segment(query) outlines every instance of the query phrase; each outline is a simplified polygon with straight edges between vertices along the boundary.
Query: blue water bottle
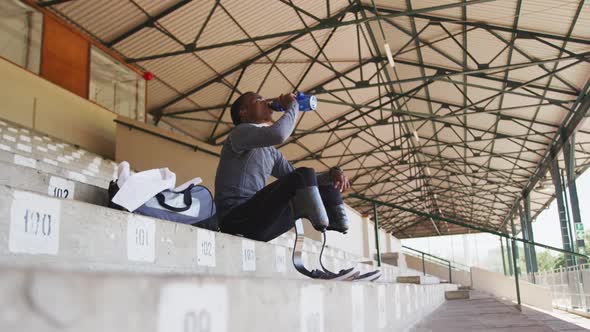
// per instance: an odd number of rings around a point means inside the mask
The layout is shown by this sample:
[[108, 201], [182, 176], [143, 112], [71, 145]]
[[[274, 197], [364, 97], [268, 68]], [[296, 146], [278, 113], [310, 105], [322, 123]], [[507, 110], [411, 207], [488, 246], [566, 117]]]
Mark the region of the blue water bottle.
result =
[[[302, 92], [296, 92], [296, 99], [299, 105], [299, 111], [303, 112], [315, 110], [317, 109], [317, 97], [313, 95], [307, 95]], [[279, 100], [273, 100], [269, 105], [272, 109], [279, 112], [283, 112], [284, 110], [278, 101]]]

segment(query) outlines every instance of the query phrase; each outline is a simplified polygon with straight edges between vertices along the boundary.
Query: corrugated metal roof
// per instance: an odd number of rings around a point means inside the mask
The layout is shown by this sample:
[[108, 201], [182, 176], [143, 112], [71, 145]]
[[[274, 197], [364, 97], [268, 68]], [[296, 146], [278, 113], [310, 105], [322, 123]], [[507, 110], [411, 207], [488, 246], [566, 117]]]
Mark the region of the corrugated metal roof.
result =
[[[347, 0], [329, 1], [329, 12], [325, 1], [293, 1], [302, 18], [287, 1], [220, 1], [191, 1], [157, 21], [155, 27], [145, 27], [114, 45], [115, 49], [130, 59], [157, 58], [138, 62], [142, 67], [155, 73], [158, 79], [148, 84], [148, 109], [153, 110], [166, 104], [164, 121], [203, 141], [230, 131], [230, 114], [220, 115], [232, 92], [242, 68], [246, 68], [235, 92], [258, 91], [269, 98], [291, 90], [300, 83], [299, 90], [313, 90], [320, 99], [319, 111], [303, 115], [289, 142], [280, 147], [284, 154], [298, 166], [314, 166], [320, 171], [337, 164], [347, 170], [358, 193], [496, 229], [509, 217], [510, 209], [540, 161], [549, 143], [570, 112], [571, 103], [588, 81], [590, 69], [586, 52], [590, 51], [590, 6], [579, 8], [579, 1], [522, 0], [519, 11], [517, 0], [501, 0], [423, 13], [413, 17], [401, 16], [360, 25], [358, 36], [356, 25], [339, 26], [326, 44], [332, 29], [327, 28], [308, 33], [302, 29], [306, 25], [314, 27], [350, 5]], [[122, 1], [73, 1], [52, 8], [107, 42], [131, 28], [179, 3], [175, 1], [123, 0]], [[418, 220], [413, 214], [380, 206], [384, 228], [399, 237], [433, 235], [437, 233], [430, 223], [411, 224]], [[590, 124], [584, 123], [578, 131], [578, 173], [590, 166]], [[374, 0], [380, 16], [408, 11], [407, 1]], [[365, 17], [374, 18], [373, 1], [365, 0], [357, 10], [345, 14], [343, 22]], [[533, 214], [538, 214], [552, 195], [534, 189], [531, 194]], [[423, 0], [410, 2], [413, 10], [458, 3], [454, 1]], [[560, 60], [535, 65], [530, 62], [570, 56], [583, 53], [584, 59]], [[387, 41], [397, 62], [394, 70], [388, 65], [384, 45]], [[370, 205], [350, 198], [349, 203], [363, 212], [370, 212]], [[300, 35], [290, 44], [282, 44], [294, 35], [276, 35], [293, 29]], [[519, 30], [542, 36], [535, 39], [525, 33], [513, 40], [515, 24]], [[457, 233], [467, 230], [440, 224], [442, 232]], [[184, 119], [169, 117], [174, 111], [194, 111], [181, 115]], [[242, 42], [247, 36], [264, 38], [254, 42]], [[201, 30], [195, 52], [189, 49]], [[214, 134], [215, 121], [222, 120]], [[338, 18], [321, 24], [334, 24]], [[514, 64], [528, 64], [519, 69]]]
[[[94, 0], [96, 1], [72, 1], [61, 4], [55, 7], [60, 13], [69, 18], [75, 18], [75, 22], [87, 30], [92, 32], [95, 36], [104, 41], [108, 41], [118, 35], [138, 24], [146, 18], [142, 11], [135, 6], [129, 1]], [[117, 25], [112, 23], [117, 21]]]

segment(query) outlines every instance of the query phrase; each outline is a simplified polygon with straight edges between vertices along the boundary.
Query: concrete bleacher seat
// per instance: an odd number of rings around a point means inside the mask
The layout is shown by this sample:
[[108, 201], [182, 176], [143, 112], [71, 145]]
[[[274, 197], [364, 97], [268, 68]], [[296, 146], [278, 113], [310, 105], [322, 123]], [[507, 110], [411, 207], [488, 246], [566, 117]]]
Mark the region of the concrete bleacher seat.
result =
[[[72, 200], [59, 199], [36, 193], [13, 189], [7, 186], [0, 186], [0, 213], [4, 222], [0, 226], [0, 234], [7, 238], [10, 246], [0, 246], [0, 263], [18, 264], [23, 261], [28, 266], [56, 266], [78, 270], [148, 271], [152, 272], [206, 274], [233, 276], [253, 275], [260, 277], [306, 278], [294, 270], [290, 261], [293, 249], [285, 245], [259, 242], [194, 227], [146, 217]], [[35, 236], [23, 231], [26, 221], [27, 211], [51, 216], [53, 233], [45, 236]], [[332, 254], [325, 251], [324, 261], [327, 267], [337, 270], [348, 267], [355, 263], [339, 250], [332, 250]], [[305, 243], [304, 260], [309, 266], [318, 266], [320, 248], [314, 243]], [[27, 256], [27, 260], [21, 260], [22, 256], [30, 254], [18, 244], [9, 242], [19, 238], [32, 241], [21, 245], [40, 246], [42, 255]], [[394, 281], [397, 274], [395, 267], [384, 267], [381, 282]], [[367, 264], [358, 264], [362, 271], [366, 272], [375, 268]], [[37, 235], [43, 232], [36, 228], [44, 226], [34, 225]], [[54, 242], [59, 243], [58, 249], [52, 246]]]
[[33, 192], [47, 194], [47, 195], [89, 203], [101, 206], [106, 206], [108, 202], [108, 197], [107, 190], [101, 187], [67, 179], [63, 177], [41, 170], [29, 167], [25, 167], [12, 163], [0, 162], [0, 184]]
[[4, 331], [122, 331], [131, 332], [196, 331], [406, 331], [443, 303], [445, 290], [453, 290], [453, 285], [422, 285], [333, 282], [302, 280], [280, 280], [273, 278], [251, 278], [156, 276], [151, 274], [93, 273], [67, 272], [59, 270], [13, 268], [0, 270], [0, 328]]

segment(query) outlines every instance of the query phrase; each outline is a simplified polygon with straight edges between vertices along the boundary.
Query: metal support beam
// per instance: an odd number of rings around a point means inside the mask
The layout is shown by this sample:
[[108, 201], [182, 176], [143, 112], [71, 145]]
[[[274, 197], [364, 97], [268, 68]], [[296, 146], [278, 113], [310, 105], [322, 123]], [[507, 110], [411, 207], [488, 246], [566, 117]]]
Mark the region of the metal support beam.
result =
[[519, 287], [519, 271], [518, 252], [518, 248], [516, 244], [515, 237], [516, 239], [516, 231], [513, 218], [512, 220], [511, 218], [512, 242], [511, 240], [512, 246], [512, 257], [514, 268], [514, 275], [516, 291], [518, 309], [521, 310], [520, 285]]
[[506, 277], [507, 274], [506, 266], [505, 255], [503, 242], [503, 238], [501, 237], [499, 237], [501, 249], [502, 260], [503, 268], [503, 272]]
[[375, 237], [375, 241], [377, 253], [377, 259], [378, 267], [381, 267], [382, 262], [381, 257], [380, 243], [379, 236], [379, 223], [377, 209], [378, 206], [377, 203], [373, 203], [374, 223]]
[[[247, 60], [211, 78], [205, 82], [169, 100], [158, 107], [156, 113], [160, 112], [167, 107], [199, 91], [204, 89], [209, 86], [222, 80], [226, 77], [234, 73], [247, 67], [251, 64], [267, 56], [272, 53], [281, 49], [289, 48], [291, 44], [308, 33], [303, 32], [294, 36], [293, 36], [282, 43], [274, 46]], [[349, 12], [349, 8], [347, 8], [342, 11], [324, 20], [317, 25], [322, 24], [322, 22], [329, 22], [333, 21], [338, 22], [338, 20]], [[190, 53], [196, 52], [193, 49]]]
[[513, 274], [512, 255], [511, 245], [510, 244], [508, 238], [506, 238], [506, 244], [508, 261], [509, 275], [512, 276]]
[[37, 4], [38, 6], [43, 7], [47, 7], [60, 4], [70, 2], [74, 0], [52, 0], [50, 1], [38, 1]]
[[127, 59], [128, 62], [132, 63], [157, 59], [185, 54], [229, 46], [237, 45], [282, 37], [291, 37], [295, 35], [305, 34], [313, 32], [337, 27], [362, 24], [381, 19], [400, 17], [428, 12], [437, 11], [453, 8], [460, 7], [494, 1], [496, 0], [473, 0], [467, 2], [447, 4], [443, 5], [429, 7], [385, 15], [370, 17], [339, 22], [336, 20], [323, 20], [318, 24], [311, 27], [274, 33], [270, 34], [208, 45], [199, 47], [193, 44], [186, 44], [184, 50], [163, 53], [154, 55], [131, 59]]
[[[509, 70], [514, 70], [544, 64], [553, 63], [571, 60], [580, 60], [590, 57], [590, 52], [584, 52], [571, 56], [559, 57], [548, 59], [531, 61], [512, 64], [502, 65], [487, 68], [469, 69], [461, 71], [452, 71], [452, 70], [436, 73], [432, 75], [401, 79], [394, 82], [397, 84], [402, 84], [416, 82], [420, 82], [424, 80], [437, 80], [453, 82], [449, 77], [465, 75], [475, 76], [489, 72], [499, 72]], [[469, 83], [469, 86], [496, 91], [526, 96], [527, 97], [554, 101], [560, 104], [561, 100], [552, 98], [547, 98], [530, 94], [526, 94], [510, 90], [504, 90], [472, 83]], [[341, 88], [327, 89], [320, 91], [315, 93], [333, 93], [347, 90], [364, 89], [371, 87], [385, 86], [391, 83], [389, 82], [367, 84], [362, 86]], [[526, 82], [521, 85], [526, 85]]]
[[[517, 86], [526, 84], [526, 87], [533, 88], [543, 90], [547, 90], [553, 92], [574, 96], [578, 96], [579, 92], [561, 88], [557, 87], [547, 87], [537, 84], [527, 84], [525, 82], [509, 79], [505, 79], [501, 77], [493, 76], [494, 75], [489, 73], [483, 72], [476, 72], [474, 73], [466, 73], [466, 75], [479, 78], [490, 80], [492, 81], [505, 83], [511, 86]], [[421, 66], [425, 68], [449, 73], [459, 73], [459, 71], [439, 66], [428, 64], [421, 64], [416, 62], [400, 59], [395, 59], [396, 63], [401, 64], [412, 66]], [[387, 61], [387, 59], [383, 59], [380, 61]]]
[[[550, 167], [550, 171], [555, 190], [556, 199], [559, 213], [559, 218], [563, 248], [568, 251], [572, 251], [572, 247], [568, 229], [568, 221], [565, 203], [564, 194], [564, 188], [557, 159], [556, 156], [552, 161]], [[573, 259], [571, 255], [566, 255], [566, 266], [568, 267], [573, 265]]]
[[[574, 224], [573, 226], [572, 216], [570, 212], [569, 195], [567, 190], [565, 173], [562, 169], [560, 174], [561, 178], [561, 182], [563, 187], [564, 193], [564, 199], [565, 207], [568, 223], [567, 223], [570, 242], [571, 247], [572, 251], [576, 252], [575, 239], [573, 235], [573, 230]], [[572, 257], [572, 264], [577, 266], [577, 261], [576, 257]]]
[[[523, 212], [527, 227], [526, 228], [527, 240], [534, 241], [534, 237], [532, 220], [531, 215], [531, 204], [530, 195], [525, 195], [523, 202], [524, 206], [523, 208]], [[535, 275], [538, 271], [538, 265], [536, 252], [536, 248], [532, 245], [528, 245], [528, 249], [530, 260], [530, 264], [532, 275], [532, 279], [534, 283], [536, 283], [536, 279]]]
[[[575, 162], [575, 133], [564, 143], [563, 151], [565, 163], [566, 179], [565, 185], [568, 189], [570, 210], [574, 227], [574, 236], [571, 240], [576, 243], [575, 247], [577, 252], [585, 252], [584, 228], [581, 217], [576, 183]], [[582, 259], [577, 264], [583, 264], [588, 263]]]
[[104, 43], [108, 47], [112, 47], [118, 43], [130, 37], [141, 30], [148, 27], [152, 27], [157, 21], [161, 19], [175, 11], [181, 8], [193, 0], [183, 0], [165, 9], [159, 13], [153, 16], [148, 18], [139, 24], [135, 26], [115, 37], [108, 42]]
[[[585, 45], [590, 45], [590, 40], [586, 39], [569, 37], [570, 38], [560, 35], [555, 35], [548, 33], [508, 27], [490, 24], [483, 22], [460, 20], [452, 18], [448, 18], [421, 14], [412, 14], [411, 16], [423, 19], [428, 20], [432, 23], [442, 22], [468, 26], [469, 27], [474, 27], [496, 31], [515, 33], [520, 38], [542, 38], [577, 43]], [[377, 7], [377, 10], [386, 14], [399, 13], [400, 11], [392, 9]], [[375, 13], [373, 7], [368, 5], [363, 5], [364, 9]]]
[[[519, 205], [518, 210], [518, 211], [520, 215], [520, 230], [522, 234], [522, 238], [526, 240], [530, 239], [528, 235], [529, 233], [528, 229], [529, 225], [521, 205], [520, 207]], [[524, 259], [526, 267], [526, 271], [528, 275], [529, 274], [533, 272], [533, 267], [531, 261], [531, 254], [529, 250], [529, 245], [525, 243], [524, 248]]]

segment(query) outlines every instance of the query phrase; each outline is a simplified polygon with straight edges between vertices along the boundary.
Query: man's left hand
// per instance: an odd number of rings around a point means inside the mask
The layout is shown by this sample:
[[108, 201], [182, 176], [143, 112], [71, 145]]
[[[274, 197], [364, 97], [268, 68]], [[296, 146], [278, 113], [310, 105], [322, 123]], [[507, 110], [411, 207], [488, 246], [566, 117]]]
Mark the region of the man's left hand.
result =
[[344, 174], [342, 170], [336, 168], [332, 168], [330, 172], [332, 180], [332, 184], [333, 183], [335, 188], [342, 192], [350, 188], [350, 183], [348, 179]]

